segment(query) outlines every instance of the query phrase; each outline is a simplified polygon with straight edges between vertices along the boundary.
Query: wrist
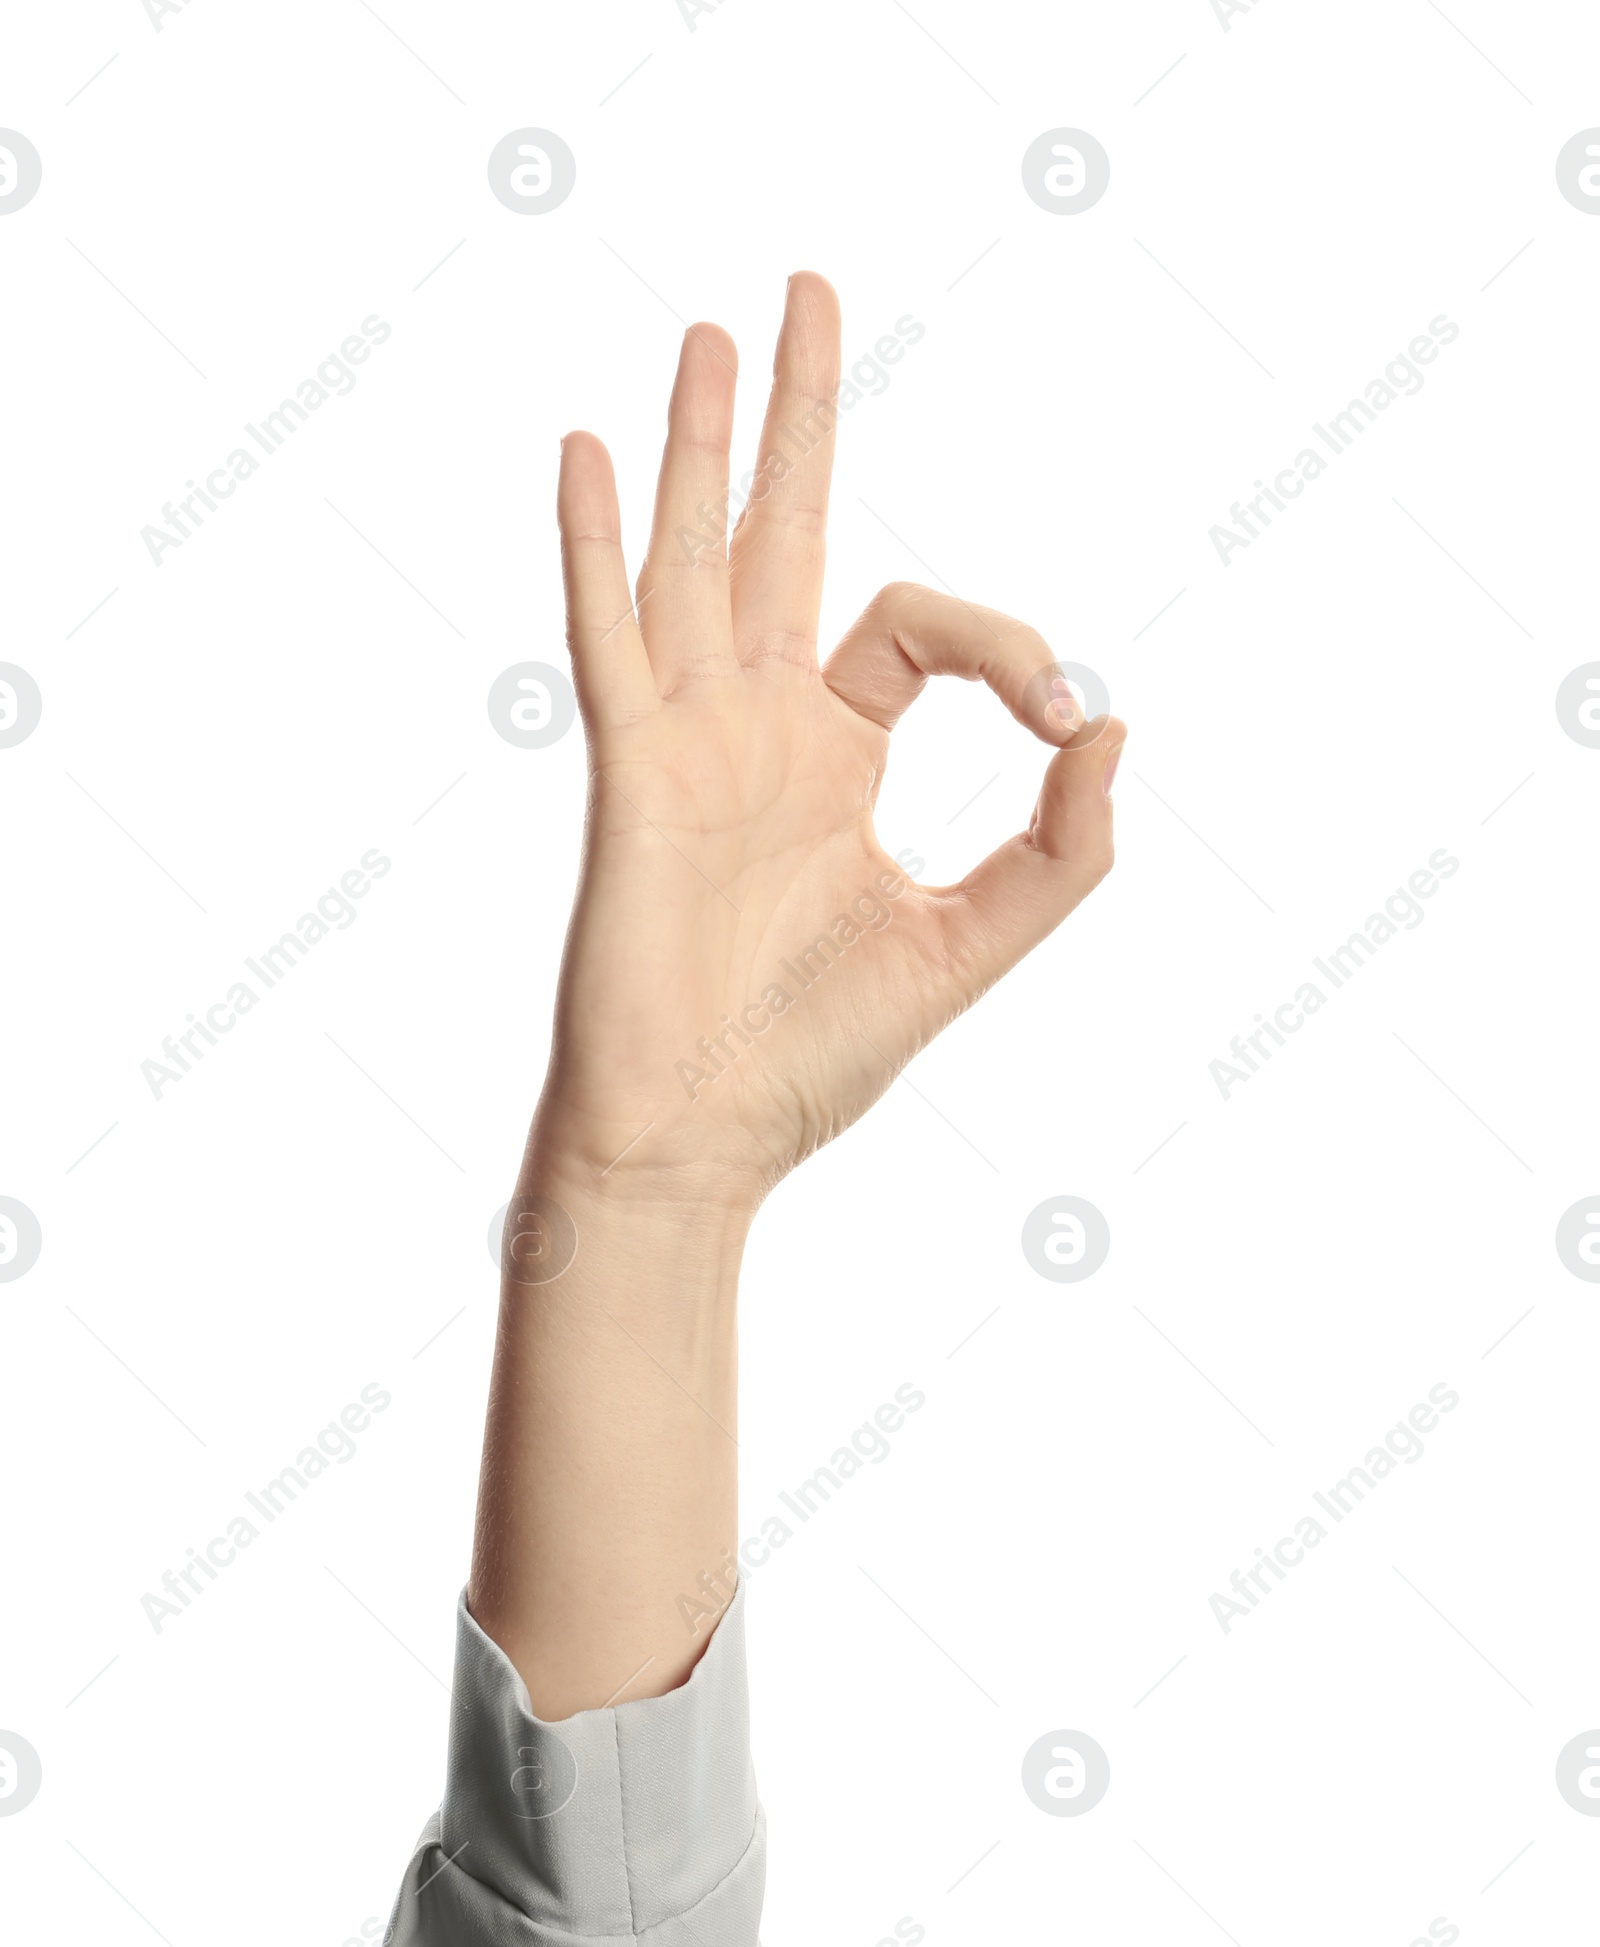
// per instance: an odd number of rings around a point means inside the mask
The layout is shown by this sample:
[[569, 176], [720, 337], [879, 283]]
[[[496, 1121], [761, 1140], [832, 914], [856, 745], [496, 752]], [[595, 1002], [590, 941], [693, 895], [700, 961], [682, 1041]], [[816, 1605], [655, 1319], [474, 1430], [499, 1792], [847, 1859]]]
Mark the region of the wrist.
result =
[[721, 1130], [704, 1128], [692, 1154], [677, 1131], [664, 1132], [648, 1124], [631, 1126], [577, 1112], [545, 1098], [536, 1109], [518, 1178], [518, 1190], [584, 1205], [603, 1221], [619, 1218], [676, 1224], [698, 1233], [746, 1234], [773, 1181], [754, 1164], [746, 1148], [726, 1154]]
[[537, 1131], [524, 1157], [515, 1193], [508, 1207], [501, 1258], [503, 1292], [508, 1301], [541, 1296], [594, 1302], [619, 1318], [733, 1317], [742, 1252], [758, 1199], [735, 1194], [735, 1187], [711, 1171], [650, 1168], [601, 1172], [583, 1155], [541, 1138]]

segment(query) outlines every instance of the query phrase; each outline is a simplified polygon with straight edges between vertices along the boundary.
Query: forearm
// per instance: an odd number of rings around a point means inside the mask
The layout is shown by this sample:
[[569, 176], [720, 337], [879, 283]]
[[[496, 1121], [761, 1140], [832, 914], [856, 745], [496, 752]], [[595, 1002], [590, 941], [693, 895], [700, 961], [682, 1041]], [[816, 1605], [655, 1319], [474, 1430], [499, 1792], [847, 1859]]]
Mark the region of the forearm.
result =
[[665, 1694], [684, 1681], [709, 1640], [709, 1622], [685, 1617], [685, 1607], [718, 1607], [732, 1595], [732, 1553], [737, 1543], [737, 1280], [749, 1212], [723, 1198], [656, 1180], [641, 1168], [604, 1176], [565, 1148], [535, 1136], [518, 1182], [519, 1197], [540, 1196], [561, 1205], [577, 1229], [571, 1265], [544, 1283], [536, 1242], [505, 1261], [468, 1598], [472, 1614], [524, 1676], [535, 1712], [549, 1721], [615, 1701]]

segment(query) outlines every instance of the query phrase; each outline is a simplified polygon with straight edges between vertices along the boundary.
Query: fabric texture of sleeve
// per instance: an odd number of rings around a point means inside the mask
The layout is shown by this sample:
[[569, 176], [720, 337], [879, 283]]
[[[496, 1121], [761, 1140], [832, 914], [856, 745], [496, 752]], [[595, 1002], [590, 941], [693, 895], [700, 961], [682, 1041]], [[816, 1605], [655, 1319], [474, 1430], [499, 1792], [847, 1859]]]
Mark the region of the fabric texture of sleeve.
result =
[[444, 1801], [417, 1841], [384, 1940], [388, 1947], [757, 1947], [765, 1868], [765, 1824], [750, 1763], [742, 1582], [687, 1683], [663, 1696], [583, 1712], [554, 1725], [535, 1717], [524, 1682], [502, 1650], [483, 1633], [461, 1596]]

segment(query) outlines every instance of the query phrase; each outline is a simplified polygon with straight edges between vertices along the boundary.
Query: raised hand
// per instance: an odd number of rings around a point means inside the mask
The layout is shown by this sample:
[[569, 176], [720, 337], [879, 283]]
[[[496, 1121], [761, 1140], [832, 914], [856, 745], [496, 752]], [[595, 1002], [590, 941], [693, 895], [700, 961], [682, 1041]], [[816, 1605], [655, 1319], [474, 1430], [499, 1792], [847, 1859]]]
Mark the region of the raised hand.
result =
[[[823, 278], [802, 272], [790, 282], [765, 427], [744, 512], [725, 541], [736, 366], [734, 343], [715, 325], [692, 326], [682, 345], [647, 557], [630, 600], [612, 467], [603, 445], [585, 432], [564, 441], [559, 499], [572, 657], [591, 758], [587, 848], [563, 974], [555, 1048], [536, 1138], [576, 1161], [756, 1202], [781, 1175], [860, 1116], [909, 1058], [1059, 924], [1112, 864], [1110, 781], [1126, 730], [1113, 718], [1087, 726], [1041, 635], [1008, 617], [908, 583], [886, 586], [821, 666], [817, 646], [840, 346], [838, 300]], [[896, 721], [935, 675], [982, 679], [1023, 726], [1054, 748], [1031, 824], [953, 887], [911, 886], [877, 841], [872, 816]]]
[[[791, 279], [762, 443], [732, 540], [725, 535], [736, 350], [717, 326], [694, 326], [683, 341], [647, 559], [630, 597], [610, 457], [589, 433], [565, 440], [558, 494], [572, 657], [591, 761], [585, 857], [562, 970], [550, 1067], [523, 1161], [504, 1272], [469, 1597], [472, 1614], [512, 1657], [545, 1717], [670, 1690], [689, 1674], [734, 1586], [737, 1533], [737, 1277], [746, 1228], [773, 1183], [863, 1113], [916, 1051], [1061, 922], [1111, 865], [1110, 783], [1126, 730], [1113, 718], [1086, 725], [1041, 636], [1004, 616], [906, 583], [886, 587], [820, 668], [816, 643], [839, 365], [839, 306], [827, 282], [804, 272]], [[872, 829], [892, 728], [931, 675], [980, 679], [1052, 751], [1032, 824], [952, 888], [909, 885]]]

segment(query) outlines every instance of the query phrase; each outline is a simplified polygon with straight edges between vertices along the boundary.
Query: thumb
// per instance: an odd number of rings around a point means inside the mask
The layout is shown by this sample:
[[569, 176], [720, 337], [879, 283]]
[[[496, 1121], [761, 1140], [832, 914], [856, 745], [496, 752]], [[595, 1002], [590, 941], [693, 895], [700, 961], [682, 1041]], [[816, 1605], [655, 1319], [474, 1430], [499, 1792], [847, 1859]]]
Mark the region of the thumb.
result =
[[1085, 725], [1050, 761], [1029, 829], [996, 849], [948, 894], [947, 934], [960, 964], [972, 970], [980, 993], [1047, 937], [1110, 871], [1113, 861], [1112, 779], [1128, 732], [1124, 722], [1104, 715]]

